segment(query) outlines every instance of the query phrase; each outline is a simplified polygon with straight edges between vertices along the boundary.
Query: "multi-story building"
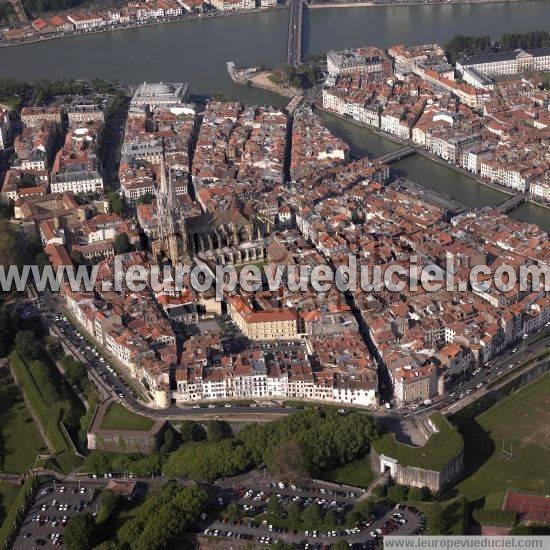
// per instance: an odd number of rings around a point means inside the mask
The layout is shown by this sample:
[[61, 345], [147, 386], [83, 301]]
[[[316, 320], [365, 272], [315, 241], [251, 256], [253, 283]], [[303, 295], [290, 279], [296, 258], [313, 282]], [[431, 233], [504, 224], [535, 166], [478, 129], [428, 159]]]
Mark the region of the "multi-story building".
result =
[[255, 0], [210, 0], [210, 4], [217, 9], [221, 11], [227, 11], [248, 10], [253, 9], [257, 6]]
[[276, 308], [256, 311], [251, 304], [240, 296], [231, 296], [227, 300], [228, 313], [234, 322], [245, 335], [252, 340], [295, 340], [300, 338], [297, 325], [297, 315], [295, 310], [291, 308]]
[[188, 85], [184, 83], [149, 83], [145, 82], [139, 85], [131, 100], [130, 109], [141, 110], [147, 108], [154, 110], [159, 107], [172, 108], [183, 107], [188, 93]]
[[367, 49], [329, 51], [327, 55], [327, 70], [330, 76], [336, 77], [344, 74], [357, 73], [378, 73], [384, 71], [384, 60], [383, 53], [379, 50], [375, 48]]
[[102, 125], [100, 122], [96, 121], [86, 126], [70, 128], [67, 133], [64, 145], [61, 150], [57, 153], [52, 170], [50, 186], [53, 193], [71, 191], [77, 193], [99, 192], [103, 190], [103, 179], [101, 173], [101, 164], [97, 156], [98, 140]]
[[535, 71], [546, 71], [550, 69], [550, 47], [545, 47], [541, 48], [524, 50], [520, 49], [493, 53], [482, 54], [461, 59], [456, 64], [457, 71], [461, 74], [467, 69], [474, 69], [485, 75], [492, 76], [525, 73]]
[[79, 10], [68, 13], [67, 17], [68, 21], [72, 23], [77, 30], [89, 30], [103, 26], [107, 24], [107, 20], [103, 18], [99, 12], [91, 10]]

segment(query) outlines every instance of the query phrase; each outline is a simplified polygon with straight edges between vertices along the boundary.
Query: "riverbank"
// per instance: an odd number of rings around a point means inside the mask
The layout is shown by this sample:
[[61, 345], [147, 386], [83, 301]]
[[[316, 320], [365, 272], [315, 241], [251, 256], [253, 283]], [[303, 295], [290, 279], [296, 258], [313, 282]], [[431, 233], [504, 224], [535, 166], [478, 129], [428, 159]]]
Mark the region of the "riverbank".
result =
[[398, 6], [437, 5], [462, 4], [483, 4], [506, 3], [514, 2], [515, 3], [523, 2], [528, 0], [444, 0], [400, 2], [383, 0], [375, 2], [328, 2], [309, 4], [306, 6], [311, 9], [336, 8], [372, 7]]
[[[470, 172], [454, 164], [452, 164], [440, 158], [419, 146], [411, 140], [404, 140], [377, 128], [333, 112], [317, 105], [316, 104], [315, 108], [329, 115], [356, 126], [360, 128], [365, 129], [387, 140], [402, 146], [407, 145], [413, 147], [418, 154], [438, 164], [461, 174], [484, 186], [505, 194], [511, 197], [517, 193], [514, 190], [486, 180], [477, 175]], [[537, 201], [529, 197], [526, 202], [534, 204], [543, 208], [550, 209], [550, 204]]]
[[278, 5], [247, 10], [231, 11], [227, 12], [217, 11], [209, 13], [197, 14], [186, 14], [179, 17], [161, 18], [123, 25], [110, 25], [80, 32], [65, 33], [48, 36], [38, 36], [15, 42], [0, 42], [0, 48], [6, 48], [46, 42], [68, 38], [75, 38], [109, 32], [137, 29], [174, 23], [213, 19], [224, 17], [232, 17], [237, 15], [263, 13], [276, 10], [287, 9], [286, 4], [278, 4]]
[[249, 86], [257, 88], [281, 95], [285, 97], [292, 98], [301, 92], [299, 89], [290, 86], [286, 87], [276, 83], [270, 78], [273, 73], [267, 70], [265, 71], [261, 71], [246, 79], [241, 79], [233, 76], [229, 73], [230, 77], [234, 83], [245, 86]]

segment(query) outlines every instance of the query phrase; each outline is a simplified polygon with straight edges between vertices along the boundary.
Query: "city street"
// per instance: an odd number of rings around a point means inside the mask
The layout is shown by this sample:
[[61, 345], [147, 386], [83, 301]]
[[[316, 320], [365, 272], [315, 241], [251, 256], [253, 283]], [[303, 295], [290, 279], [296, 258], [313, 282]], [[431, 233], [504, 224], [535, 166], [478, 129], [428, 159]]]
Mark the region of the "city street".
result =
[[[156, 409], [139, 399], [135, 387], [138, 381], [132, 380], [130, 384], [118, 365], [110, 365], [89, 343], [68, 320], [64, 313], [62, 301], [49, 295], [42, 295], [39, 304], [28, 304], [20, 310], [20, 315], [27, 317], [34, 314], [39, 314], [60, 331], [60, 336], [70, 343], [81, 357], [81, 360], [101, 378], [113, 397], [122, 401], [134, 411], [153, 418], [176, 419], [205, 417], [203, 418], [250, 419], [263, 420], [294, 413], [297, 409], [282, 406], [264, 405], [260, 402], [257, 406], [231, 405], [230, 400], [226, 403], [212, 403], [208, 405], [182, 406], [172, 404], [164, 409]], [[452, 381], [444, 395], [435, 397], [432, 403], [427, 405], [422, 403], [404, 408], [390, 410], [382, 409], [368, 412], [382, 421], [385, 426], [391, 429], [402, 418], [413, 417], [419, 419], [425, 418], [435, 410], [442, 410], [452, 405], [454, 410], [469, 403], [482, 392], [489, 382], [497, 381], [499, 377], [507, 375], [531, 356], [550, 346], [550, 326], [545, 326], [539, 331], [516, 343], [514, 347], [505, 351], [484, 366], [468, 372]], [[224, 327], [229, 327], [232, 331], [227, 338], [222, 339], [225, 350], [232, 353], [234, 347], [238, 345], [239, 334], [228, 317], [224, 316], [221, 320]], [[269, 348], [276, 348], [289, 343], [264, 343]], [[291, 344], [289, 349], [299, 349], [301, 345]]]

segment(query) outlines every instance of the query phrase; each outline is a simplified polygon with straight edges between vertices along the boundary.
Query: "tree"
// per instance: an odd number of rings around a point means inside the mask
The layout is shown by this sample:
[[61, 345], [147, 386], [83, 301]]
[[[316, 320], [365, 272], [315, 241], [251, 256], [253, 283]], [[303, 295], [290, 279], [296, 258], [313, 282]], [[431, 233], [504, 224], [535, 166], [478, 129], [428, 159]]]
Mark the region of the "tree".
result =
[[516, 526], [511, 529], [509, 533], [511, 535], [526, 536], [530, 536], [550, 535], [550, 524], [533, 523], [529, 525], [521, 524]]
[[337, 523], [337, 519], [336, 514], [333, 510], [330, 510], [326, 512], [324, 519], [325, 524], [330, 527], [334, 527]]
[[114, 191], [110, 191], [106, 196], [108, 200], [111, 211], [118, 214], [121, 214], [124, 208], [124, 202], [122, 198], [119, 194]]
[[17, 328], [19, 322], [18, 318], [8, 306], [4, 305], [0, 307], [0, 356], [4, 356], [8, 354], [14, 342]]
[[349, 545], [345, 540], [341, 539], [339, 539], [336, 543], [331, 546], [332, 550], [349, 550]]
[[244, 446], [232, 439], [223, 439], [222, 441], [216, 442], [207, 441], [187, 444], [169, 454], [163, 468], [163, 474], [170, 476], [181, 476], [200, 481], [209, 481], [221, 476], [233, 475], [244, 471], [250, 464], [248, 452]]
[[402, 485], [394, 485], [389, 487], [387, 491], [387, 498], [393, 502], [402, 502], [407, 500], [407, 488]]
[[308, 527], [312, 528], [322, 522], [321, 510], [319, 506], [316, 502], [311, 503], [305, 510], [302, 517], [303, 521]]
[[8, 220], [4, 219], [0, 219], [0, 265], [7, 269], [12, 265], [21, 266], [25, 264], [27, 260], [26, 255], [26, 237], [19, 227], [13, 224]]
[[18, 332], [15, 338], [15, 342], [16, 348], [18, 352], [24, 359], [29, 361], [36, 359], [40, 356], [40, 349], [36, 338], [33, 332], [29, 330], [24, 330]]
[[227, 437], [231, 434], [231, 428], [226, 422], [217, 420], [211, 420], [207, 422], [206, 429], [208, 439], [214, 442], [218, 442]]
[[418, 502], [422, 500], [423, 500], [423, 494], [421, 488], [417, 487], [412, 487], [409, 489], [408, 496], [408, 500], [412, 502]]
[[141, 196], [136, 200], [136, 204], [140, 205], [141, 204], [151, 204], [155, 199], [155, 195], [151, 193], [145, 193], [145, 194]]
[[90, 472], [97, 475], [102, 475], [110, 471], [110, 465], [108, 460], [104, 453], [97, 451], [93, 451], [85, 458], [85, 468]]
[[297, 502], [290, 502], [286, 509], [287, 513], [287, 517], [290, 522], [294, 524], [296, 524], [300, 522], [300, 518], [301, 514], [300, 507]]
[[185, 443], [195, 441], [201, 441], [206, 439], [206, 433], [203, 427], [199, 424], [190, 420], [186, 420], [181, 423], [179, 427], [179, 432], [180, 442]]
[[14, 205], [13, 201], [8, 200], [3, 197], [0, 197], [0, 218], [3, 219], [8, 220], [13, 217], [14, 213]]
[[445, 522], [442, 507], [440, 503], [432, 503], [429, 508], [427, 512], [427, 528], [426, 533], [429, 535], [439, 535], [444, 534], [445, 528]]
[[283, 511], [281, 504], [278, 497], [276, 495], [272, 495], [269, 499], [267, 505], [267, 512], [272, 519], [279, 519], [282, 517]]
[[226, 516], [228, 520], [232, 521], [233, 520], [237, 517], [239, 512], [239, 508], [237, 502], [233, 501], [227, 506], [225, 516]]
[[363, 520], [370, 520], [373, 515], [374, 517], [375, 511], [375, 500], [371, 497], [357, 503], [354, 509], [360, 515]]
[[116, 235], [114, 242], [114, 249], [116, 254], [124, 254], [132, 250], [132, 246], [129, 239], [127, 233], [120, 233]]
[[351, 509], [346, 515], [346, 524], [351, 526], [355, 526], [356, 525], [363, 520], [361, 514], [354, 509]]
[[422, 494], [422, 500], [425, 501], [429, 501], [433, 499], [435, 497], [434, 496], [430, 488], [426, 486], [424, 486], [421, 488]]
[[170, 425], [166, 428], [163, 439], [163, 444], [161, 445], [160, 452], [163, 453], [170, 453], [178, 447], [179, 443], [179, 435]]
[[387, 491], [388, 489], [386, 484], [376, 485], [372, 490], [372, 495], [373, 495], [378, 498], [383, 498], [387, 495]]
[[205, 509], [208, 501], [208, 495], [204, 490], [197, 487], [188, 487], [182, 488], [172, 483], [168, 483], [161, 488], [151, 493], [139, 508], [136, 514], [119, 529], [117, 537], [121, 547], [136, 550], [167, 550], [176, 546], [175, 542], [187, 531]]
[[70, 253], [70, 258], [72, 262], [78, 266], [83, 265], [87, 262], [86, 261], [83, 255], [80, 251], [75, 248], [73, 248]]
[[122, 506], [124, 502], [124, 498], [108, 490], [104, 490], [102, 497], [102, 501], [96, 519], [96, 523], [104, 523], [114, 516]]
[[271, 471], [275, 474], [292, 481], [304, 476], [307, 474], [307, 467], [302, 446], [297, 441], [283, 441], [272, 452], [271, 458], [268, 462]]
[[89, 513], [81, 515], [72, 516], [64, 530], [64, 543], [68, 550], [88, 550], [94, 546], [94, 521], [91, 515]]
[[147, 477], [160, 474], [164, 463], [164, 456], [158, 453], [154, 453], [149, 455], [141, 457], [137, 459], [128, 461], [126, 466], [129, 472], [138, 477]]

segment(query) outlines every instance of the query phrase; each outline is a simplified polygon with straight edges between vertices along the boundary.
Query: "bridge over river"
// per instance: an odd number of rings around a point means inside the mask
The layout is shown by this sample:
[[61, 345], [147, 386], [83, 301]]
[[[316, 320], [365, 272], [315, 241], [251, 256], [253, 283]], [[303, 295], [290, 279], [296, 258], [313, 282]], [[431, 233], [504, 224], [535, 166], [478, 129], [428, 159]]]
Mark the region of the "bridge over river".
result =
[[303, 0], [290, 0], [288, 35], [287, 56], [287, 64], [290, 66], [296, 67], [301, 64], [302, 52], [302, 30], [303, 8]]

